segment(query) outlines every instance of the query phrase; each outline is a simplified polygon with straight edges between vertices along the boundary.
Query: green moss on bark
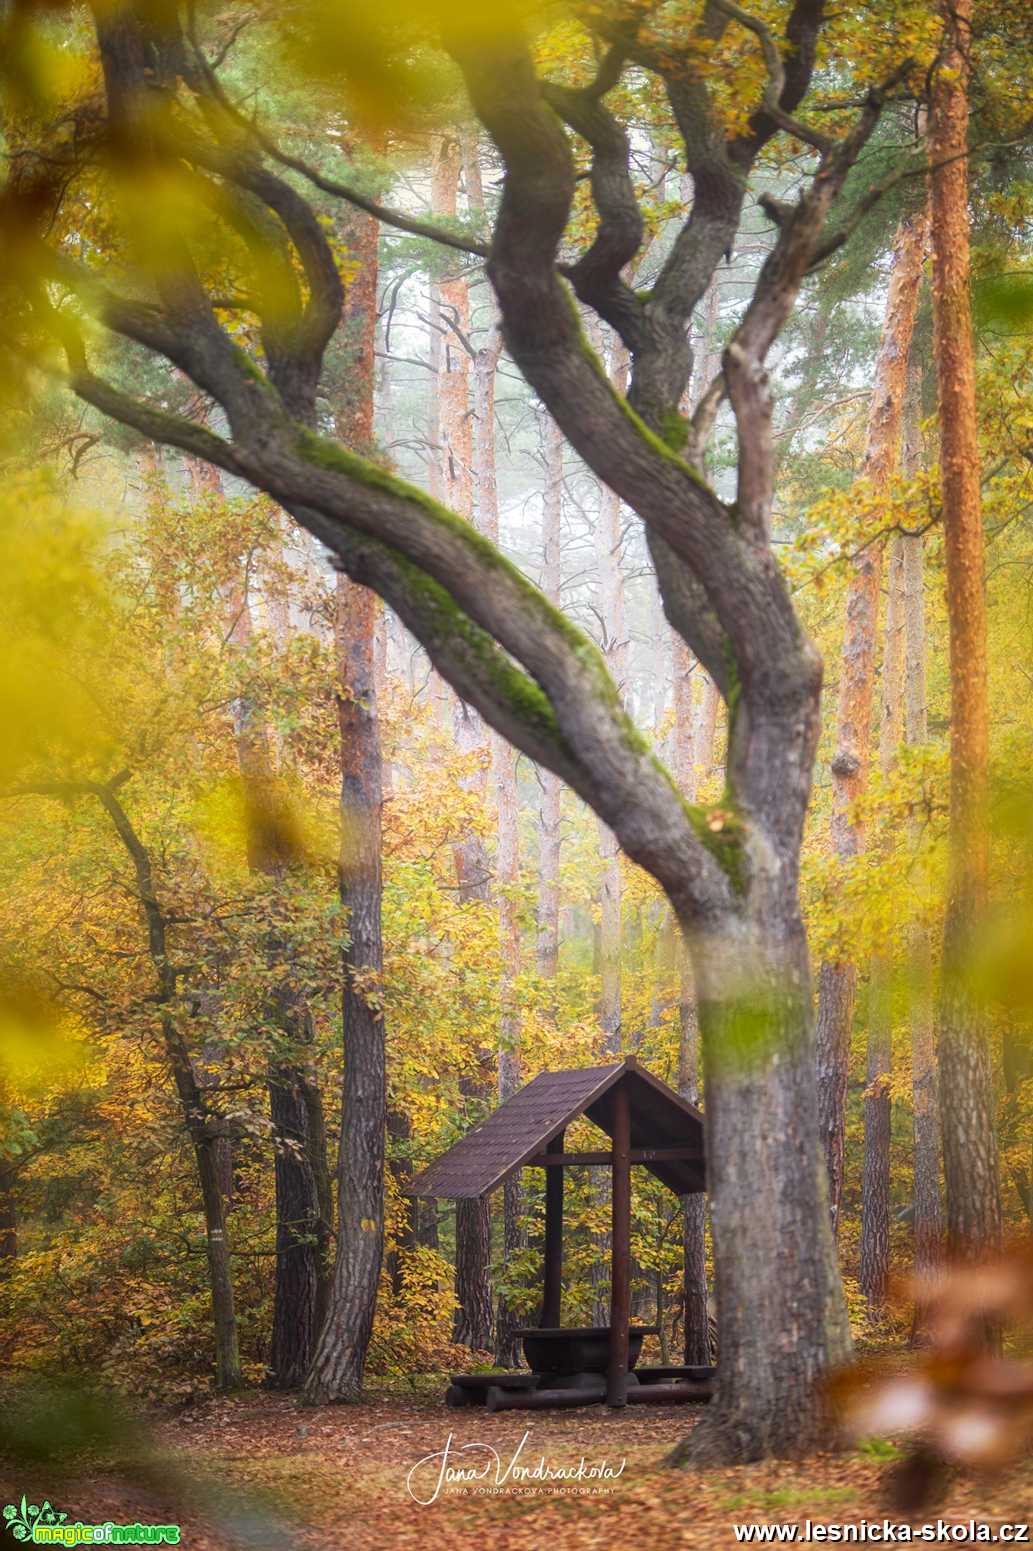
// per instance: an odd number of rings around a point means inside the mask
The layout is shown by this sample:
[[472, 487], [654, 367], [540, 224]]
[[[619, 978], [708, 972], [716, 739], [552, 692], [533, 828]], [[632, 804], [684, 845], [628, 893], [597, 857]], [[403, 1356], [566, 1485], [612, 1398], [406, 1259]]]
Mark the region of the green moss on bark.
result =
[[[625, 712], [600, 649], [557, 608], [548, 601], [537, 587], [469, 522], [419, 489], [351, 450], [306, 430], [299, 430], [297, 446], [303, 457], [309, 462], [420, 508], [434, 522], [460, 538], [486, 570], [505, 575], [537, 616], [544, 628], [553, 631], [567, 646], [590, 681], [592, 691], [619, 722], [628, 747], [638, 754], [649, 753], [650, 745]], [[465, 620], [471, 629], [478, 629], [453, 601], [444, 586], [440, 593], [455, 611], [456, 621]], [[413, 573], [430, 580], [414, 562]]]

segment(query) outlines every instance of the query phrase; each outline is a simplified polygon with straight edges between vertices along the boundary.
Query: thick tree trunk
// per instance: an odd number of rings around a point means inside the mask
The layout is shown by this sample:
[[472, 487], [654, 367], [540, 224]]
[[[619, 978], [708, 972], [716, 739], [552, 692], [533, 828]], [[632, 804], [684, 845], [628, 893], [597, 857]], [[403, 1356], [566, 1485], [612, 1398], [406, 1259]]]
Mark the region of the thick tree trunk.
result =
[[956, 1255], [979, 1254], [999, 1241], [1001, 1230], [1001, 1206], [989, 1039], [985, 1017], [973, 1006], [966, 983], [968, 957], [986, 900], [988, 860], [988, 747], [987, 652], [980, 460], [975, 399], [975, 375], [971, 321], [967, 146], [968, 136], [967, 62], [971, 40], [972, 0], [954, 0], [944, 12], [949, 44], [933, 86], [929, 126], [933, 224], [933, 304], [941, 428], [941, 474], [950, 652], [951, 754], [950, 832], [951, 862], [944, 935], [940, 1028], [940, 1081], [948, 1237]]
[[486, 1200], [461, 1200], [456, 1201], [456, 1229], [455, 1293], [457, 1306], [452, 1335], [453, 1341], [479, 1351], [491, 1350], [493, 1342], [493, 1317], [491, 1283], [489, 1273], [491, 1249], [490, 1214]]
[[692, 937], [703, 1039], [706, 1142], [719, 1330], [718, 1394], [676, 1455], [676, 1462], [711, 1463], [806, 1453], [827, 1443], [829, 1429], [818, 1392], [822, 1375], [848, 1357], [850, 1341], [828, 1214], [826, 1168], [818, 1145], [813, 1032], [806, 946], [802, 925], [789, 900], [747, 901], [744, 916], [715, 923], [705, 940]]
[[[710, 1335], [705, 1250], [706, 1196], [701, 1191], [683, 1197], [683, 1313], [684, 1363], [691, 1365], [708, 1365], [712, 1359]], [[687, 946], [682, 944], [680, 953], [679, 1044], [678, 1092], [692, 1103], [699, 1103], [698, 1063], [699, 1059], [699, 1028], [691, 957]]]
[[[877, 538], [856, 556], [847, 595], [837, 711], [836, 750], [831, 766], [833, 801], [831, 840], [836, 854], [846, 865], [864, 849], [865, 836], [854, 807], [867, 786], [879, 603], [884, 541]], [[862, 473], [878, 491], [884, 489], [894, 469], [900, 435], [909, 355], [928, 230], [925, 213], [902, 221], [898, 227], [869, 415]], [[843, 1134], [850, 1037], [856, 986], [856, 966], [846, 958], [822, 964], [819, 980], [819, 1005], [817, 1026], [819, 1113], [827, 1160], [833, 1227], [837, 1228], [843, 1179]]]
[[[340, 893], [347, 917], [348, 945], [344, 953], [342, 1000], [343, 1066], [338, 1172], [338, 1231], [335, 1264], [326, 1315], [305, 1385], [305, 1399], [311, 1403], [359, 1400], [375, 1312], [385, 1233], [385, 1156], [387, 1117], [385, 1035], [381, 1003], [381, 979], [383, 966], [381, 850], [383, 779], [377, 700], [377, 647], [382, 609], [378, 596], [341, 575], [337, 579], [335, 629], [341, 762]], [[359, 263], [343, 312], [351, 357], [348, 397], [337, 408], [338, 425], [352, 445], [372, 447], [374, 436], [374, 353], [379, 226], [372, 218], [354, 214], [346, 235]]]
[[329, 1281], [326, 1271], [332, 1212], [332, 1195], [326, 1161], [327, 1144], [321, 1097], [317, 1085], [293, 1063], [274, 1072], [269, 1083], [270, 1113], [276, 1145], [275, 1176], [277, 1211], [277, 1266], [270, 1361], [271, 1382], [278, 1389], [296, 1389], [303, 1383], [326, 1312]]

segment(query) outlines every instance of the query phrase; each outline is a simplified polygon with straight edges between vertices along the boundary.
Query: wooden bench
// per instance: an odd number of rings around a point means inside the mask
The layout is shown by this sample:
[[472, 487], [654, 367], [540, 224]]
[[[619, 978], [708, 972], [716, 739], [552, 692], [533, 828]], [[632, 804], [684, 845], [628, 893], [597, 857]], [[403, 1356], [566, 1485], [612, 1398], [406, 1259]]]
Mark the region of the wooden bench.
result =
[[453, 1408], [485, 1405], [488, 1389], [497, 1388], [505, 1392], [533, 1390], [538, 1384], [541, 1376], [535, 1373], [502, 1371], [472, 1374], [450, 1374], [449, 1386], [444, 1397], [446, 1405]]

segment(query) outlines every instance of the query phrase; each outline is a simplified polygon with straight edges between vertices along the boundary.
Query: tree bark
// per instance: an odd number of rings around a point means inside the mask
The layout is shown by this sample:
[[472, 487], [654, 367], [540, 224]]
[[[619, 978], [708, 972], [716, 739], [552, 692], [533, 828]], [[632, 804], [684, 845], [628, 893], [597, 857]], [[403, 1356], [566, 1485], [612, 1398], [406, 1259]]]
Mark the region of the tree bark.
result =
[[332, 1215], [332, 1195], [326, 1159], [327, 1142], [321, 1097], [317, 1084], [294, 1063], [278, 1067], [269, 1081], [270, 1116], [276, 1145], [275, 1183], [277, 1207], [276, 1274], [270, 1356], [271, 1384], [278, 1389], [297, 1389], [304, 1381], [326, 1311], [329, 1284], [327, 1258]]
[[[876, 657], [879, 594], [885, 541], [876, 538], [855, 559], [847, 594], [837, 710], [836, 751], [831, 764], [833, 799], [831, 838], [834, 851], [846, 866], [865, 848], [864, 828], [854, 809], [867, 784]], [[901, 221], [897, 232], [868, 422], [862, 474], [879, 493], [885, 489], [897, 460], [909, 357], [928, 228], [925, 212]], [[817, 1031], [819, 1110], [829, 1178], [830, 1207], [834, 1231], [838, 1226], [843, 1177], [844, 1118], [851, 1029], [857, 978], [856, 964], [845, 958], [824, 963], [820, 970]]]
[[[821, 1373], [847, 1358], [850, 1334], [839, 1288], [833, 1239], [809, 1231], [816, 1221], [828, 1222], [825, 1164], [817, 1149], [813, 1030], [804, 931], [798, 918], [788, 934], [754, 900], [747, 920], [729, 919], [701, 953], [694, 937], [706, 1101], [704, 1110], [719, 1333], [719, 1386], [706, 1430], [690, 1436], [674, 1456], [698, 1464], [735, 1457], [754, 1460], [770, 1453], [806, 1452], [827, 1442], [827, 1421], [814, 1403]], [[735, 1135], [751, 1137], [749, 1170], [731, 1165]], [[790, 1318], [796, 1321], [797, 1341], [792, 1349], [770, 1338]], [[760, 1264], [774, 1269], [761, 1286], [756, 1271]], [[743, 983], [743, 964], [752, 967], [747, 988]], [[768, 967], [758, 984], [757, 965]]]
[[950, 830], [950, 871], [944, 933], [939, 1055], [947, 1227], [951, 1251], [958, 1256], [979, 1255], [998, 1243], [1001, 1232], [1001, 1205], [989, 1038], [985, 1017], [972, 1005], [966, 983], [968, 957], [986, 902], [988, 862], [988, 754], [987, 647], [980, 461], [975, 396], [975, 372], [970, 307], [970, 243], [968, 201], [968, 58], [971, 41], [972, 0], [954, 0], [943, 9], [948, 45], [933, 85], [929, 122], [933, 247], [933, 308], [940, 409], [941, 475], [949, 636], [951, 733]]

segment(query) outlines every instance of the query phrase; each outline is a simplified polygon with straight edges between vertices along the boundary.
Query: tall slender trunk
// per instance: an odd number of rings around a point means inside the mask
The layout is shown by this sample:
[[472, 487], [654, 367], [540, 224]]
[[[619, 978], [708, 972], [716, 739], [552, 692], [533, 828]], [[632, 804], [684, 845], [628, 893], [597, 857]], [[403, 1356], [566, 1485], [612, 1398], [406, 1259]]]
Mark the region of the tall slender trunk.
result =
[[[385, 1035], [381, 1002], [382, 968], [382, 768], [376, 684], [377, 640], [382, 608], [376, 595], [341, 575], [337, 576], [335, 626], [341, 768], [339, 886], [347, 921], [348, 943], [343, 956], [342, 1016], [343, 1068], [338, 1172], [338, 1237], [328, 1308], [305, 1384], [308, 1403], [349, 1402], [360, 1399], [382, 1265], [385, 1225], [384, 1173], [387, 1118]], [[337, 406], [338, 430], [351, 445], [372, 446], [374, 419], [374, 348], [378, 262], [378, 224], [371, 218], [356, 214], [351, 219], [348, 242], [360, 261], [347, 298], [344, 321], [350, 335], [352, 361], [350, 402]]]
[[985, 1017], [972, 1004], [966, 983], [968, 955], [986, 903], [988, 862], [988, 724], [986, 610], [974, 356], [970, 311], [967, 64], [971, 40], [972, 0], [953, 0], [943, 10], [949, 43], [933, 85], [929, 124], [933, 229], [933, 313], [939, 392], [941, 449], [940, 457], [949, 634], [951, 730], [950, 834], [951, 856], [945, 921], [940, 1019], [940, 1081], [948, 1237], [955, 1255], [977, 1254], [998, 1242], [1001, 1231], [1001, 1206], [989, 1040]]
[[388, 1268], [393, 1295], [397, 1298], [402, 1293], [404, 1282], [403, 1275], [404, 1255], [413, 1249], [417, 1241], [415, 1202], [405, 1194], [413, 1172], [411, 1159], [412, 1127], [410, 1117], [397, 1102], [389, 1103], [387, 1115], [388, 1166], [395, 1188], [395, 1218], [393, 1228], [393, 1244], [388, 1256]]
[[[611, 1055], [621, 1051], [622, 977], [621, 961], [622, 893], [618, 842], [610, 829], [600, 821], [598, 826], [600, 855], [604, 866], [600, 886], [600, 924], [599, 939], [600, 973], [599, 1015], [604, 1051]], [[607, 664], [619, 691], [627, 693], [628, 652], [625, 591], [621, 555], [621, 501], [615, 492], [600, 484], [597, 547], [599, 574], [599, 609], [604, 635], [604, 648]], [[625, 392], [629, 366], [627, 352], [619, 345], [613, 348], [610, 375], [617, 393]]]
[[[884, 543], [881, 539], [868, 544], [855, 559], [847, 594], [836, 726], [836, 751], [831, 764], [833, 795], [831, 838], [835, 854], [847, 865], [865, 848], [865, 834], [854, 808], [865, 789], [868, 773], [879, 603]], [[928, 228], [925, 212], [900, 221], [895, 238], [892, 268], [869, 413], [862, 473], [878, 491], [884, 490], [896, 464], [907, 371]], [[821, 964], [817, 1029], [819, 1116], [826, 1153], [833, 1228], [838, 1226], [843, 1177], [844, 1122], [850, 1040], [857, 976], [856, 965], [846, 957]]]
[[[267, 1086], [274, 1147], [274, 1182], [276, 1205], [276, 1263], [268, 1382], [277, 1389], [299, 1388], [305, 1377], [325, 1313], [329, 1288], [328, 1250], [332, 1219], [332, 1196], [327, 1161], [327, 1139], [321, 1092], [309, 1055], [315, 1037], [307, 1000], [295, 984], [288, 951], [279, 932], [269, 932], [264, 947], [274, 981], [265, 1012], [281, 1036], [282, 1053], [271, 1066]], [[238, 766], [249, 814], [248, 862], [253, 872], [269, 878], [274, 886], [284, 884], [290, 859], [278, 847], [276, 758], [267, 718], [248, 696], [241, 696], [233, 708]], [[224, 594], [228, 650], [243, 654], [251, 647], [254, 631], [250, 600], [242, 560]], [[222, 495], [221, 479], [213, 466], [190, 459], [191, 470], [212, 494]], [[226, 1138], [219, 1145], [218, 1169], [232, 1180], [232, 1146]]]
[[[859, 1285], [866, 1298], [869, 1317], [879, 1317], [884, 1306], [889, 1268], [892, 1027], [890, 985], [892, 967], [880, 950], [872, 954], [869, 975], [868, 1035], [864, 1105], [864, 1143]], [[904, 556], [896, 536], [890, 547], [882, 672], [878, 761], [884, 778], [889, 776], [896, 760], [903, 729], [904, 608]]]
[[[933, 1017], [932, 946], [927, 926], [919, 920], [909, 928], [908, 943], [910, 990], [909, 1007], [912, 1067], [913, 1150], [913, 1228], [915, 1267], [917, 1272], [930, 1272], [940, 1255], [943, 1227], [940, 1181], [940, 1133], [936, 1047]], [[925, 745], [928, 738], [925, 655], [926, 649], [924, 574], [925, 537], [920, 534], [900, 534], [895, 541], [901, 553], [904, 573], [904, 744], [913, 747]], [[904, 474], [915, 475], [923, 463], [919, 429], [922, 369], [913, 351], [902, 457]], [[913, 848], [921, 844], [920, 819], [911, 820], [910, 833]]]
[[[455, 510], [475, 520], [474, 422], [479, 408], [484, 411], [480, 443], [494, 431], [494, 362], [471, 381], [469, 285], [463, 276], [450, 276], [438, 283], [439, 317], [442, 329], [437, 381], [441, 482], [445, 500]], [[490, 1348], [493, 1338], [493, 1300], [490, 1271], [491, 1253], [490, 1203], [487, 1199], [456, 1201], [455, 1315], [452, 1340], [481, 1351]], [[476, 147], [468, 134], [446, 134], [440, 142], [432, 174], [432, 205], [437, 216], [456, 217], [461, 173], [474, 200], [481, 198]], [[453, 728], [457, 750], [468, 758], [469, 771], [461, 784], [487, 801], [491, 748], [487, 730], [473, 708], [456, 698], [453, 708]], [[491, 908], [491, 863], [483, 835], [470, 830], [454, 847], [459, 900]], [[495, 1086], [491, 1078], [492, 1052], [484, 1048], [475, 1053], [477, 1073], [461, 1080], [460, 1091], [483, 1108], [491, 1103]], [[493, 456], [489, 470], [477, 469], [476, 494], [489, 505], [488, 520], [497, 526]], [[475, 393], [487, 400], [482, 406], [475, 400]]]
[[[622, 925], [623, 909], [619, 843], [610, 828], [600, 818], [597, 823], [599, 853], [602, 864], [599, 893], [599, 923], [597, 935], [599, 990], [597, 1008], [604, 1058], [615, 1059], [622, 1049]], [[598, 583], [598, 610], [602, 626], [604, 655], [611, 675], [621, 695], [626, 695], [628, 662], [625, 593], [621, 554], [621, 503], [617, 494], [601, 482], [598, 486], [599, 506], [597, 536]], [[603, 1267], [611, 1261], [609, 1233], [598, 1235], [591, 1273], [594, 1295], [593, 1323], [605, 1326], [610, 1317], [610, 1296]], [[617, 393], [624, 393], [627, 383], [629, 361], [623, 346], [615, 344], [611, 353], [610, 375]], [[593, 1181], [596, 1204], [601, 1209], [610, 1202], [611, 1178], [602, 1175]], [[599, 353], [602, 358], [602, 330], [593, 326]]]
[[[519, 881], [517, 758], [515, 749], [496, 733], [491, 734], [491, 769], [496, 817], [495, 892], [499, 932], [500, 972], [500, 1014], [497, 1092], [502, 1104], [520, 1087], [520, 1012], [516, 987], [520, 969], [520, 936], [517, 892]], [[494, 327], [487, 342], [478, 350], [475, 361], [477, 523], [481, 531], [497, 545], [500, 535], [496, 462], [495, 403], [496, 374], [502, 348], [501, 332]], [[508, 1178], [503, 1187], [502, 1253], [507, 1265], [522, 1246], [520, 1174]], [[495, 1325], [495, 1359], [500, 1365], [515, 1366], [519, 1360], [515, 1332], [520, 1318], [501, 1293], [497, 1301]], [[464, 175], [471, 212], [480, 213], [483, 206], [476, 138], [469, 133], [464, 140]]]
[[[559, 870], [561, 846], [561, 785], [559, 777], [549, 770], [541, 770], [539, 776], [542, 795], [539, 824], [539, 882], [537, 924], [537, 964], [539, 976], [554, 981], [558, 969], [559, 949]], [[561, 582], [561, 534], [563, 479], [563, 438], [553, 419], [543, 412], [541, 436], [545, 470], [545, 483], [543, 495], [542, 572], [541, 584], [544, 594], [553, 605], [559, 606]]]
[[85, 787], [103, 806], [133, 866], [136, 897], [139, 901], [147, 934], [148, 954], [154, 971], [162, 1041], [182, 1113], [184, 1128], [194, 1150], [203, 1208], [215, 1346], [216, 1387], [226, 1392], [242, 1385], [230, 1243], [218, 1143], [226, 1138], [228, 1128], [211, 1109], [211, 1092], [199, 1080], [198, 1071], [172, 1007], [177, 995], [178, 975], [170, 954], [167, 919], [158, 895], [150, 853], [137, 832], [117, 793], [117, 784]]

